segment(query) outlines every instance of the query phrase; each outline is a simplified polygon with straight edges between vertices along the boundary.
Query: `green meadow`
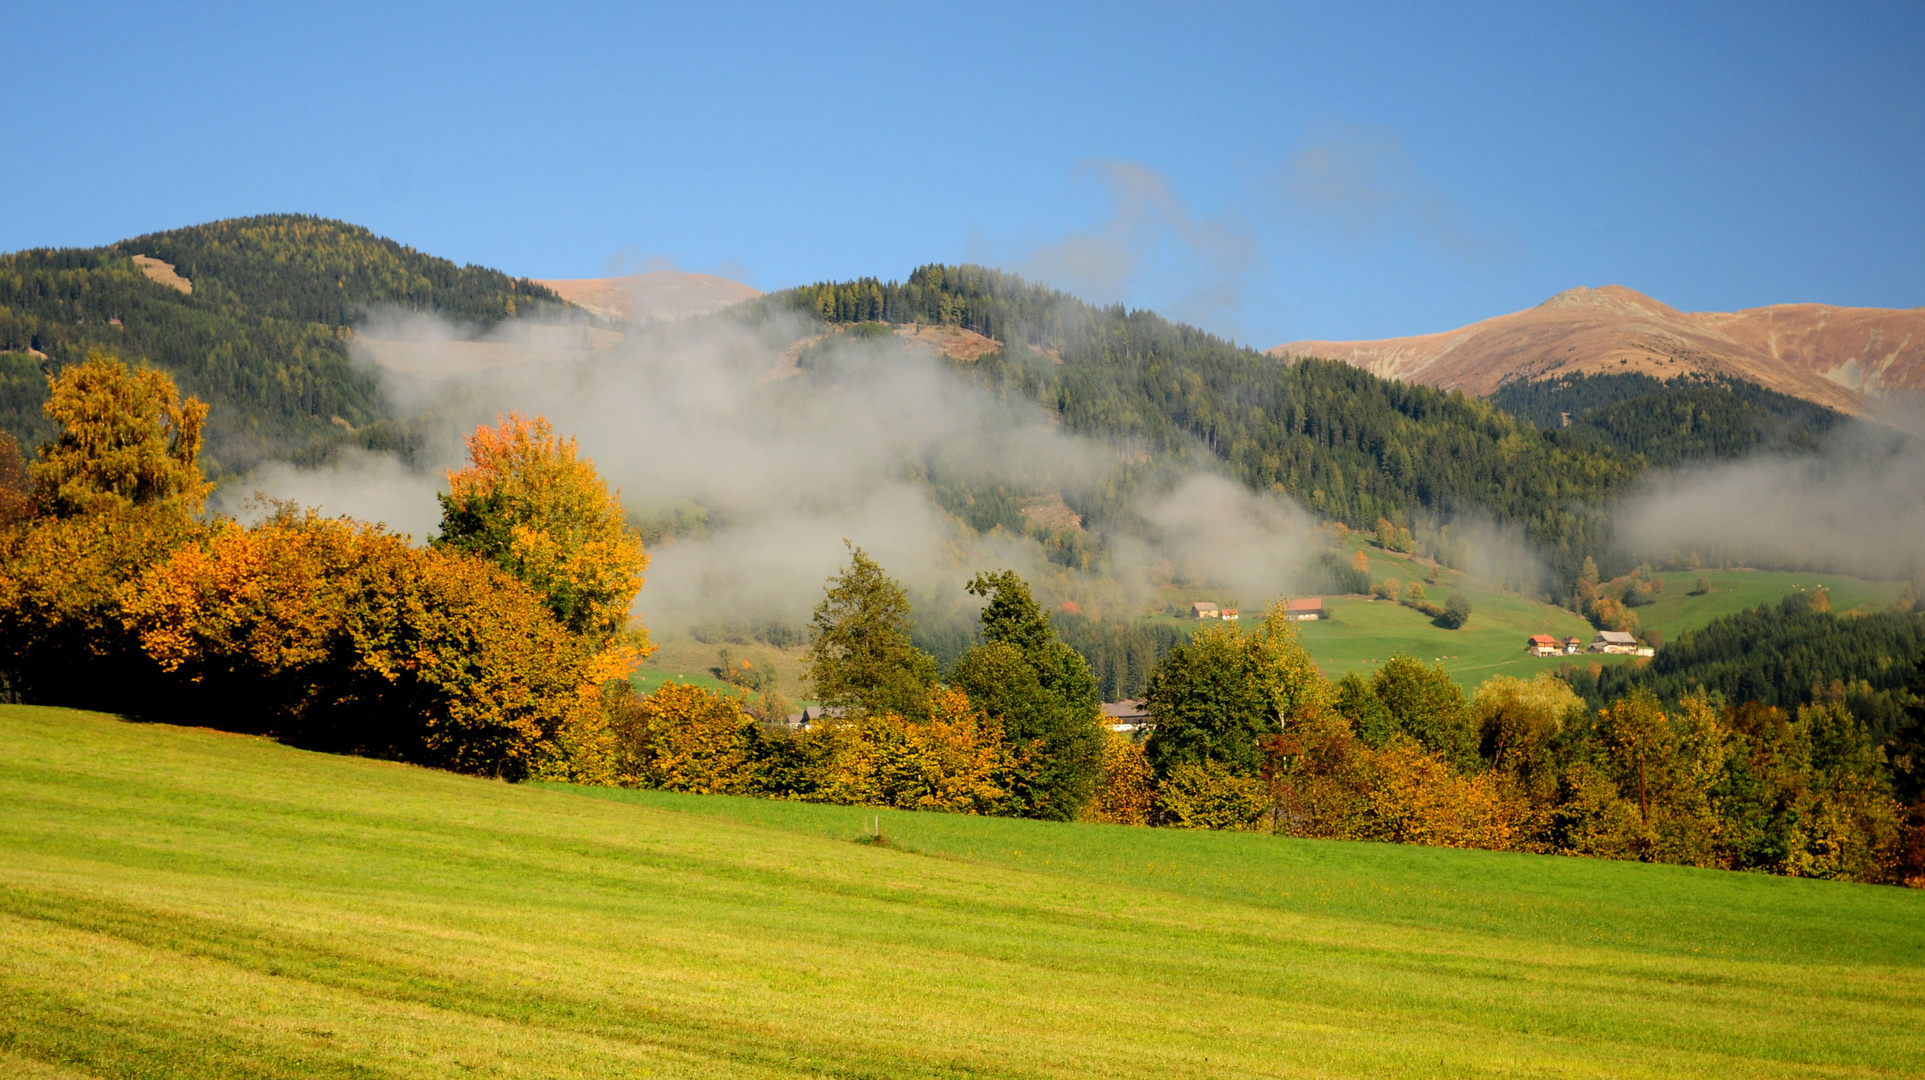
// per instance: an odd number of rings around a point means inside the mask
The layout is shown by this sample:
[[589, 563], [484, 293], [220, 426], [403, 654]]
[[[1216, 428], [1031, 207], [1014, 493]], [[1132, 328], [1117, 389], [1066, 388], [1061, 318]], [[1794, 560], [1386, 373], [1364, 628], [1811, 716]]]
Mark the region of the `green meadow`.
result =
[[378, 762], [300, 752], [269, 741], [52, 709], [0, 706], [0, 1073], [32, 1077], [511, 1077], [1898, 1076], [1925, 1070], [1925, 893], [1588, 860], [900, 813], [723, 798], [509, 784]]
[[[1470, 690], [1495, 673], [1527, 678], [1565, 663], [1569, 657], [1531, 657], [1523, 651], [1526, 638], [1539, 633], [1590, 640], [1596, 632], [1586, 620], [1567, 610], [1511, 594], [1477, 588], [1458, 572], [1443, 570], [1440, 584], [1424, 586], [1431, 599], [1440, 602], [1454, 590], [1462, 590], [1474, 610], [1468, 624], [1454, 631], [1436, 627], [1428, 616], [1397, 604], [1354, 596], [1324, 597], [1328, 618], [1301, 626], [1306, 645], [1326, 676], [1337, 678], [1352, 670], [1368, 672], [1399, 651], [1428, 662], [1440, 662], [1461, 685]], [[1641, 627], [1671, 641], [1722, 616], [1777, 602], [1795, 589], [1828, 588], [1836, 611], [1884, 609], [1900, 595], [1904, 583], [1871, 581], [1840, 575], [1735, 569], [1660, 573], [1666, 587], [1654, 603], [1636, 609]], [[1422, 580], [1430, 565], [1367, 547], [1373, 579]], [[1582, 662], [1627, 663], [1632, 658], [1585, 655]], [[1690, 596], [1701, 576], [1710, 587], [1704, 595]]]
[[[1902, 591], [1905, 583], [1872, 581], [1842, 575], [1740, 569], [1666, 572], [1657, 575], [1665, 581], [1665, 589], [1652, 604], [1636, 609], [1643, 629], [1659, 631], [1668, 642], [1717, 618], [1766, 605], [1774, 605], [1796, 589], [1828, 588], [1834, 611], [1841, 613], [1856, 610], [1870, 613], [1889, 607]], [[1690, 595], [1701, 577], [1711, 588], [1703, 595]]]

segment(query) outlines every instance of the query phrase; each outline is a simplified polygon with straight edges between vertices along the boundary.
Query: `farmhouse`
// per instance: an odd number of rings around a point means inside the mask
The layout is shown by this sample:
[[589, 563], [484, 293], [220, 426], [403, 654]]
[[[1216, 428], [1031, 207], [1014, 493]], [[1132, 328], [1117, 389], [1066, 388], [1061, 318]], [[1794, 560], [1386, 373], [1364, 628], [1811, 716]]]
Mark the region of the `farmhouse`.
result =
[[1562, 654], [1562, 646], [1558, 639], [1548, 634], [1536, 634], [1527, 639], [1526, 651], [1532, 655], [1542, 657]]
[[1632, 654], [1639, 649], [1634, 635], [1627, 632], [1603, 630], [1599, 631], [1588, 647], [1590, 653]]
[[1220, 608], [1213, 602], [1199, 601], [1192, 604], [1192, 613], [1195, 618], [1199, 619], [1220, 618]]
[[1227, 622], [1231, 622], [1238, 621], [1240, 615], [1238, 609], [1232, 608], [1223, 608], [1219, 614], [1219, 618]]
[[1125, 699], [1118, 702], [1106, 702], [1101, 705], [1103, 723], [1112, 731], [1123, 733], [1131, 733], [1147, 727], [1150, 722], [1149, 714], [1140, 701], [1133, 699]]
[[1286, 620], [1293, 622], [1319, 620], [1325, 618], [1325, 611], [1321, 598], [1289, 600], [1286, 607]]
[[1567, 655], [1576, 655], [1583, 651], [1584, 644], [1580, 638], [1574, 637], [1570, 637], [1563, 642], [1563, 652]]

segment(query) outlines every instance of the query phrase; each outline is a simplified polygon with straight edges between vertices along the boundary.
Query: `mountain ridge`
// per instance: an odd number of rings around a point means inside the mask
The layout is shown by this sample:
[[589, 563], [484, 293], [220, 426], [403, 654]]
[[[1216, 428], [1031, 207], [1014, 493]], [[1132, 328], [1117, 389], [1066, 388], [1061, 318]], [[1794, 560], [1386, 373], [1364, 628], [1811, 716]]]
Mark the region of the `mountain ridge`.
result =
[[1300, 340], [1266, 350], [1273, 357], [1315, 356], [1346, 362], [1380, 376], [1486, 397], [1509, 379], [1539, 380], [1553, 375], [1640, 373], [1663, 379], [1691, 373], [1739, 378], [1856, 416], [1877, 415], [1896, 400], [1925, 393], [1925, 308], [1885, 309], [1802, 303], [1770, 305], [1733, 312], [1684, 312], [1625, 285], [1566, 289], [1533, 307], [1435, 333], [1366, 341]]

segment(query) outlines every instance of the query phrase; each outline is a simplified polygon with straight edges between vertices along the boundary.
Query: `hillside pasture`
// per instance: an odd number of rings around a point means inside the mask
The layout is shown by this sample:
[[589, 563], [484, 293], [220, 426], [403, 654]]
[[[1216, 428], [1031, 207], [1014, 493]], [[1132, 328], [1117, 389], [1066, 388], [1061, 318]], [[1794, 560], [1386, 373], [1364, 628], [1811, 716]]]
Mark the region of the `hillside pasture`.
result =
[[0, 719], [0, 1065], [15, 1075], [76, 1077], [1099, 1076], [1916, 1076], [1925, 1057], [1925, 894], [1892, 889], [1620, 863], [1231, 835], [904, 814], [880, 815], [884, 843], [865, 842], [878, 816], [858, 808], [509, 784], [378, 762], [301, 752], [266, 740], [8, 705]]
[[[1856, 610], [1870, 612], [1886, 608], [1902, 593], [1904, 582], [1883, 582], [1832, 574], [1738, 569], [1664, 572], [1658, 575], [1665, 581], [1664, 591], [1651, 604], [1635, 609], [1643, 629], [1658, 632], [1669, 642], [1686, 632], [1703, 627], [1717, 618], [1758, 607], [1778, 604], [1784, 596], [1800, 588], [1808, 591], [1821, 586], [1829, 589], [1833, 610], [1840, 613]], [[1706, 578], [1711, 590], [1703, 596], [1689, 595], [1700, 577]]]

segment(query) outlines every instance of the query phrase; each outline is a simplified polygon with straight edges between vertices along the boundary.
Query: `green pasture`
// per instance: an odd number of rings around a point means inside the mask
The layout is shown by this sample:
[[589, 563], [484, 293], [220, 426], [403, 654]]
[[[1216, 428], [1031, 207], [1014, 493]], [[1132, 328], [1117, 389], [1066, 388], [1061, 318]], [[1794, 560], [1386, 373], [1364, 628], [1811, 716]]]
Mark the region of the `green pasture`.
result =
[[[1739, 569], [1665, 572], [1658, 575], [1666, 582], [1664, 590], [1653, 603], [1636, 609], [1642, 629], [1658, 631], [1669, 642], [1686, 632], [1704, 626], [1716, 618], [1765, 605], [1775, 605], [1797, 588], [1809, 591], [1821, 585], [1829, 589], [1834, 611], [1843, 613], [1854, 609], [1869, 612], [1886, 609], [1901, 593], [1905, 583], [1872, 581], [1840, 575]], [[1706, 578], [1711, 590], [1703, 596], [1689, 595], [1700, 577]]]
[[1632, 864], [1217, 834], [882, 813], [883, 844], [863, 842], [878, 816], [857, 808], [508, 784], [383, 763], [305, 753], [264, 740], [6, 705], [0, 729], [0, 1073], [39, 1077], [531, 1077], [1880, 1076], [1919, 1075], [1925, 1061], [1925, 893]]
[[649, 693], [663, 683], [672, 680], [701, 686], [713, 690], [734, 690], [712, 674], [720, 662], [720, 651], [726, 646], [732, 661], [749, 661], [759, 667], [777, 672], [777, 690], [793, 703], [802, 703], [807, 697], [807, 688], [803, 678], [805, 663], [802, 649], [779, 649], [760, 642], [724, 646], [699, 642], [690, 637], [675, 634], [657, 642], [655, 651], [636, 671], [633, 680], [641, 693]]
[[[1530, 656], [1523, 651], [1527, 637], [1546, 632], [1562, 639], [1575, 636], [1588, 643], [1596, 631], [1583, 619], [1565, 610], [1508, 595], [1464, 588], [1474, 610], [1468, 623], [1455, 631], [1436, 627], [1430, 617], [1400, 604], [1354, 597], [1325, 597], [1326, 619], [1299, 624], [1307, 648], [1326, 676], [1335, 679], [1354, 669], [1368, 673], [1399, 652], [1429, 663], [1440, 661], [1453, 678], [1469, 690], [1496, 673], [1527, 678], [1576, 658]], [[1621, 656], [1605, 662], [1624, 662]]]
[[[1434, 585], [1423, 581], [1433, 567], [1428, 563], [1366, 546], [1372, 579], [1422, 582], [1430, 599], [1441, 604], [1452, 591], [1462, 591], [1473, 608], [1469, 622], [1455, 631], [1438, 627], [1429, 616], [1400, 604], [1357, 596], [1325, 596], [1326, 619], [1300, 625], [1305, 644], [1326, 676], [1336, 679], [1353, 670], [1368, 673], [1399, 652], [1429, 663], [1441, 662], [1456, 681], [1469, 690], [1496, 673], [1528, 678], [1540, 671], [1553, 670], [1571, 658], [1530, 656], [1523, 651], [1528, 637], [1544, 632], [1562, 639], [1576, 636], [1588, 643], [1596, 632], [1586, 620], [1566, 610], [1510, 594], [1473, 587], [1462, 573], [1439, 568], [1440, 581]], [[1602, 662], [1624, 662], [1624, 657]]]

